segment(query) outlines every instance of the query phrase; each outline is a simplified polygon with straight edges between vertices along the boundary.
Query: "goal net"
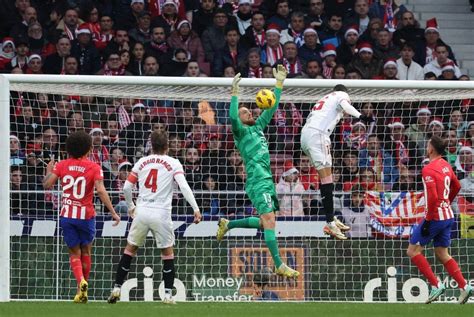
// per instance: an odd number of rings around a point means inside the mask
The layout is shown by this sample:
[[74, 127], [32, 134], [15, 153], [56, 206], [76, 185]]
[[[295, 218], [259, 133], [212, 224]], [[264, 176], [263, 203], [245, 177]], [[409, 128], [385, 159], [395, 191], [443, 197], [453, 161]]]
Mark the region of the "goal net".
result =
[[[245, 193], [246, 174], [240, 154], [235, 149], [228, 116], [231, 79], [199, 78], [131, 78], [47, 76], [10, 76], [9, 95], [0, 100], [9, 103], [9, 121], [6, 115], [1, 123], [3, 137], [10, 140], [9, 163], [1, 166], [2, 179], [10, 178], [10, 209], [1, 211], [4, 227], [9, 221], [10, 239], [0, 251], [0, 270], [10, 273], [9, 298], [16, 300], [71, 300], [76, 292], [75, 282], [70, 270], [67, 250], [59, 227], [60, 189], [44, 191], [41, 182], [50, 157], [65, 158], [65, 139], [71, 131], [84, 130], [92, 135], [93, 143], [90, 159], [100, 164], [105, 172], [105, 184], [122, 219], [121, 224], [115, 228], [103, 206], [96, 200], [97, 234], [93, 249], [89, 296], [91, 300], [104, 301], [109, 295], [118, 261], [123, 251], [131, 222], [121, 189], [133, 163], [150, 152], [149, 131], [164, 129], [170, 131], [169, 153], [181, 161], [204, 216], [201, 224], [192, 224], [192, 212], [178, 191], [174, 194], [172, 214], [176, 238], [176, 299], [183, 301], [246, 301], [259, 299], [290, 301], [425, 301], [429, 287], [405, 254], [410, 232], [423, 216], [424, 196], [420, 176], [425, 156], [426, 143], [430, 135], [441, 135], [449, 141], [446, 157], [461, 180], [461, 193], [454, 204], [456, 219], [450, 250], [472, 285], [474, 281], [474, 203], [473, 197], [474, 84], [467, 82], [286, 80], [280, 106], [265, 132], [271, 156], [271, 166], [280, 202], [276, 231], [282, 259], [302, 274], [296, 281], [277, 277], [261, 231], [254, 229], [233, 229], [219, 245], [215, 239], [218, 218], [237, 219], [257, 214]], [[347, 241], [336, 241], [323, 235], [324, 213], [320, 199], [317, 173], [300, 150], [300, 133], [310, 109], [319, 98], [330, 92], [336, 83], [346, 84], [355, 108], [374, 118], [374, 123], [366, 124], [345, 116], [338, 125], [332, 137], [333, 170], [336, 190], [334, 197], [336, 215], [352, 228]], [[122, 288], [122, 301], [158, 301], [163, 292], [161, 281], [161, 255], [150, 236], [134, 261], [127, 281]], [[274, 80], [242, 79], [240, 101], [248, 106], [256, 117], [261, 113], [252, 102], [259, 88], [272, 88]], [[432, 266], [448, 290], [441, 300], [450, 301], [457, 295], [456, 284], [446, 273], [440, 264]], [[436, 263], [431, 247], [426, 252], [429, 263]]]

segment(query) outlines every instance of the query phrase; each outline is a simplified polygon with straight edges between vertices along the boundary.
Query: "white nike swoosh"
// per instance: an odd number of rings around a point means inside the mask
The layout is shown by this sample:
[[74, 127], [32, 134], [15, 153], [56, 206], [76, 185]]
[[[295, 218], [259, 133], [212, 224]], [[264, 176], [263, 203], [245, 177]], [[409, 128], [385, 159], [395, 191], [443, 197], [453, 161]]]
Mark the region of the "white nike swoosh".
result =
[[168, 273], [172, 272], [172, 270], [163, 270], [163, 273]]

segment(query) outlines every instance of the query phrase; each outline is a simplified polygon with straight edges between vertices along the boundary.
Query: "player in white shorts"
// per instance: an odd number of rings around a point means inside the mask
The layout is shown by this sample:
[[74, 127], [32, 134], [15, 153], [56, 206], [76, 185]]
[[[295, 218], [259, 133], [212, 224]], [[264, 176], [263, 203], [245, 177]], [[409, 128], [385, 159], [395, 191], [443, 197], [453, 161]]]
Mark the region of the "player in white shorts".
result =
[[313, 107], [302, 130], [301, 137], [301, 147], [303, 151], [311, 160], [318, 172], [321, 182], [320, 190], [322, 199], [323, 206], [325, 211], [327, 224], [324, 228], [325, 233], [341, 240], [348, 239], [342, 231], [347, 231], [351, 228], [345, 225], [334, 216], [333, 195], [334, 186], [332, 175], [332, 162], [330, 136], [337, 124], [345, 112], [364, 121], [370, 121], [371, 119], [363, 115], [352, 106], [350, 100], [346, 87], [343, 85], [336, 85], [332, 93], [328, 94], [318, 101]]
[[[201, 214], [192, 191], [185, 178], [182, 165], [178, 160], [167, 155], [168, 147], [168, 136], [167, 132], [156, 131], [151, 134], [151, 142], [153, 154], [142, 158], [135, 164], [123, 188], [129, 212], [133, 220], [127, 239], [127, 244], [118, 266], [114, 286], [107, 302], [115, 304], [120, 297], [120, 289], [130, 269], [131, 262], [137, 251], [144, 243], [148, 233], [151, 232], [162, 255], [163, 265], [163, 279], [165, 286], [165, 295], [163, 302], [168, 304], [173, 303], [172, 292], [175, 273], [173, 247], [175, 239], [171, 216], [173, 189], [173, 184], [175, 180], [184, 197], [192, 207], [194, 211], [194, 223], [199, 223], [201, 219]], [[135, 205], [132, 200], [132, 188], [138, 181], [139, 187], [139, 194]]]

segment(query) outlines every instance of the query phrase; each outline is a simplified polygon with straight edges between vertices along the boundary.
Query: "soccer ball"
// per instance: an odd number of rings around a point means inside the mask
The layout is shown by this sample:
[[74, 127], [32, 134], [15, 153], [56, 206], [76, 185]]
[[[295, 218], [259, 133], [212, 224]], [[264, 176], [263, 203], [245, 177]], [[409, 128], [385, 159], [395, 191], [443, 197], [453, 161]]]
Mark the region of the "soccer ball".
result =
[[276, 97], [274, 93], [271, 90], [267, 89], [262, 89], [260, 90], [259, 90], [256, 96], [256, 104], [259, 108], [264, 109], [268, 109], [274, 106], [276, 101]]

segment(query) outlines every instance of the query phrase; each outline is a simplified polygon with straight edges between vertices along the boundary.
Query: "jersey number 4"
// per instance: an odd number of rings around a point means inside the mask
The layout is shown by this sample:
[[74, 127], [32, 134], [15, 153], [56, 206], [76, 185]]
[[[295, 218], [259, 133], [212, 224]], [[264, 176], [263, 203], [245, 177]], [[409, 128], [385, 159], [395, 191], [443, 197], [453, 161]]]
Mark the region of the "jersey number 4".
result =
[[145, 188], [147, 188], [151, 190], [151, 192], [155, 193], [157, 189], [157, 185], [158, 171], [157, 169], [151, 169], [149, 172], [144, 184]]

